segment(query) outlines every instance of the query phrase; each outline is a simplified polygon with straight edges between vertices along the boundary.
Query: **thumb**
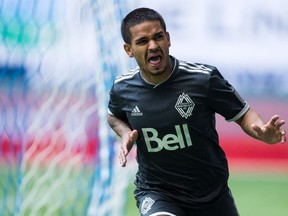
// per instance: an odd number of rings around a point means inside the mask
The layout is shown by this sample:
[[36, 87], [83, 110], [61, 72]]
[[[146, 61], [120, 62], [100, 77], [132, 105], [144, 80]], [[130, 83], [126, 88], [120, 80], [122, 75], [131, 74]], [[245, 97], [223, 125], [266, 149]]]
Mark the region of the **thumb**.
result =
[[128, 155], [128, 154], [130, 151], [135, 141], [137, 140], [138, 136], [138, 132], [137, 130], [133, 130], [129, 135], [128, 141], [127, 143], [125, 142], [127, 144], [123, 144], [122, 147], [121, 146], [123, 152], [125, 156]]
[[262, 128], [259, 126], [255, 124], [252, 124], [251, 126], [254, 131], [259, 135], [263, 134]]
[[138, 137], [138, 131], [137, 130], [133, 130], [130, 134], [130, 139], [133, 144], [137, 139]]

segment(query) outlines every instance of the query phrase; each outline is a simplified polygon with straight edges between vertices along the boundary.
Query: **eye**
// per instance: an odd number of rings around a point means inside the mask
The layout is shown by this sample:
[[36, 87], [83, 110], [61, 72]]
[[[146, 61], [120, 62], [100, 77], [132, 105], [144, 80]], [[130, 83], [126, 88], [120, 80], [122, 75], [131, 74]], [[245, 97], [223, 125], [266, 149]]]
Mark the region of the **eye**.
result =
[[158, 33], [160, 34], [156, 34], [154, 37], [154, 40], [157, 41], [158, 40], [162, 40], [164, 36], [164, 34], [162, 33]]
[[136, 43], [138, 45], [145, 45], [146, 44], [148, 40], [145, 38], [141, 38], [137, 40]]

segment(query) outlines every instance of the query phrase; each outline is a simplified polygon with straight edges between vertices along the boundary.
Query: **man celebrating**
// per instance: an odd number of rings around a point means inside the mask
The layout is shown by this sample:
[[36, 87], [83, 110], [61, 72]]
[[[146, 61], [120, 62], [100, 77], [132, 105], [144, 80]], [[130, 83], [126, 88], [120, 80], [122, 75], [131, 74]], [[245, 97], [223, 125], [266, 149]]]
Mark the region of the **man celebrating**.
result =
[[141, 215], [162, 216], [214, 216], [238, 216], [237, 209], [227, 183], [229, 175], [226, 156], [219, 144], [217, 132], [215, 128], [215, 114], [220, 113], [227, 121], [236, 122], [249, 135], [268, 144], [273, 144], [286, 141], [285, 130], [281, 127], [286, 123], [275, 114], [266, 125], [259, 114], [249, 106], [237, 92], [222, 76], [215, 66], [204, 64], [192, 63], [179, 60], [169, 54], [171, 44], [169, 32], [167, 32], [165, 22], [159, 13], [149, 8], [138, 8], [128, 14], [122, 21], [121, 31], [124, 42], [124, 49], [129, 57], [136, 59], [139, 68], [116, 79], [110, 91], [108, 122], [117, 135], [121, 137], [122, 144], [119, 158], [121, 166], [126, 166], [126, 158], [135, 141], [137, 145], [137, 155], [138, 169], [135, 182], [135, 197]]

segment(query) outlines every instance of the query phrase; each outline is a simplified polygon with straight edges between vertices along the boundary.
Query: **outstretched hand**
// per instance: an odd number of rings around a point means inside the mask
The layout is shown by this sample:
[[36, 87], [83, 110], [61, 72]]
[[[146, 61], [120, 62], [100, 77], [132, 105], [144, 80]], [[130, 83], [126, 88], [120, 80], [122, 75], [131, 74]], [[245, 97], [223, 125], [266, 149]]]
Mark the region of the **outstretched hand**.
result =
[[137, 130], [133, 130], [133, 131], [125, 136], [122, 137], [122, 144], [119, 157], [120, 165], [123, 167], [125, 167], [127, 162], [127, 158], [126, 157], [132, 148], [135, 141], [137, 140], [138, 134]]
[[280, 127], [283, 126], [285, 124], [285, 120], [279, 120], [280, 117], [278, 115], [274, 115], [267, 124], [266, 124], [261, 127], [255, 124], [250, 125], [257, 134], [261, 140], [269, 144], [274, 144], [280, 142], [285, 143], [286, 141], [286, 131]]

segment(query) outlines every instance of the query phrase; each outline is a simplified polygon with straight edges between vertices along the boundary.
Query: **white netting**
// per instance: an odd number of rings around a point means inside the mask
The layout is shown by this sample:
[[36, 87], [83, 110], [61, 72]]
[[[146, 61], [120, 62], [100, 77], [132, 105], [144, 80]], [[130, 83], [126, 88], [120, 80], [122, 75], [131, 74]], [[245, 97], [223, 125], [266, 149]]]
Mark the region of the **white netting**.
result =
[[54, 215], [124, 215], [125, 194], [123, 194], [129, 181], [129, 171], [125, 174], [114, 165], [115, 152], [114, 147], [115, 137], [111, 133], [106, 122], [106, 115], [108, 91], [112, 81], [118, 73], [128, 70], [127, 57], [120, 52], [122, 45], [119, 28], [121, 19], [134, 5], [120, 1], [59, 0], [0, 0], [0, 158], [0, 215], [27, 215], [31, 216]]

